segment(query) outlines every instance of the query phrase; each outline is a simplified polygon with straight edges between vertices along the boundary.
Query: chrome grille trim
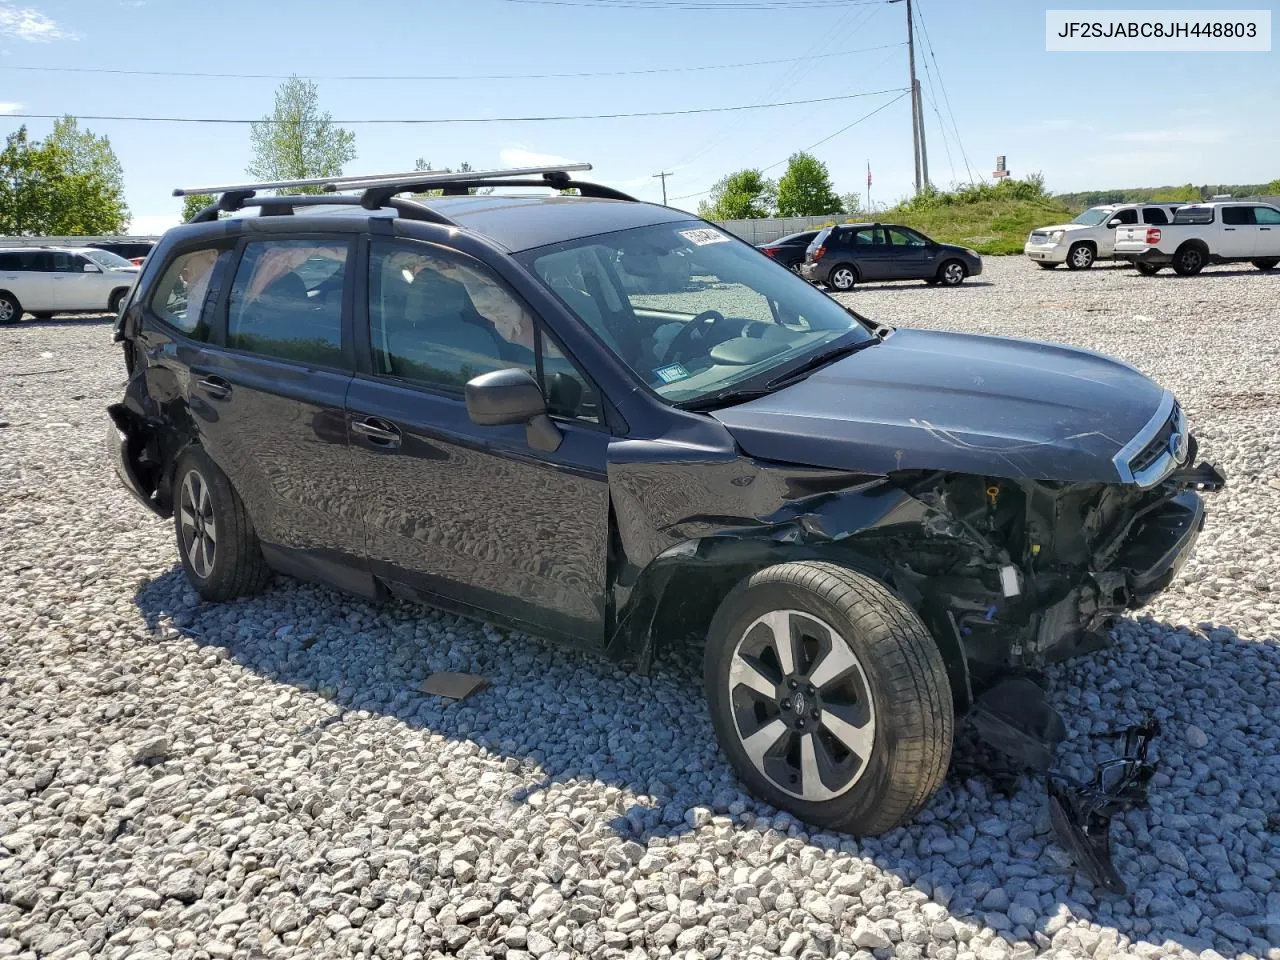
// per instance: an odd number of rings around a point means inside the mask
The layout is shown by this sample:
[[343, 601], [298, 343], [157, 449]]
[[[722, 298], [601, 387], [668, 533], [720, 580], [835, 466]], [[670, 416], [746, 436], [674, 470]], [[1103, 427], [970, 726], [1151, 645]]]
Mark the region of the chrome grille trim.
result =
[[[1171, 394], [1166, 390], [1156, 411], [1144, 426], [1113, 458], [1113, 462], [1122, 483], [1132, 483], [1144, 489], [1152, 487], [1159, 483], [1185, 459], [1189, 437], [1185, 416]], [[1165, 433], [1169, 434], [1163, 450], [1153, 452], [1147, 449]], [[1140, 468], [1134, 469], [1139, 462], [1144, 465]]]

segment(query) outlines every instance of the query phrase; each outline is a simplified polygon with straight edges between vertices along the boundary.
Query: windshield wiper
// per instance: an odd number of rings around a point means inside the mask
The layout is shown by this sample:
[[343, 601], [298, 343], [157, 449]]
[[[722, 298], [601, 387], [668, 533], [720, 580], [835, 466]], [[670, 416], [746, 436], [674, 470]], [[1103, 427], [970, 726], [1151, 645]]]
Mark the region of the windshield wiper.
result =
[[756, 399], [770, 394], [774, 391], [769, 388], [753, 388], [749, 389], [730, 389], [676, 404], [681, 409], [695, 412], [719, 409], [723, 407]]
[[846, 344], [817, 353], [797, 368], [766, 383], [766, 389], [771, 392], [799, 381], [817, 370], [845, 357], [882, 342], [882, 337], [878, 335], [871, 339], [850, 344]]

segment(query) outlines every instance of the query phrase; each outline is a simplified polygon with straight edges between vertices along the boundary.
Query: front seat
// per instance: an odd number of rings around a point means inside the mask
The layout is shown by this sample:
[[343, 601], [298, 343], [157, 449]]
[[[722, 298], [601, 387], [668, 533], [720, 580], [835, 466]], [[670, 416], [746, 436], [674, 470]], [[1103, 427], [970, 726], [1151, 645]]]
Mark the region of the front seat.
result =
[[389, 371], [395, 375], [462, 385], [474, 376], [502, 367], [499, 339], [491, 324], [477, 311], [464, 285], [433, 271], [423, 270], [410, 284], [402, 312], [387, 317], [385, 321]]

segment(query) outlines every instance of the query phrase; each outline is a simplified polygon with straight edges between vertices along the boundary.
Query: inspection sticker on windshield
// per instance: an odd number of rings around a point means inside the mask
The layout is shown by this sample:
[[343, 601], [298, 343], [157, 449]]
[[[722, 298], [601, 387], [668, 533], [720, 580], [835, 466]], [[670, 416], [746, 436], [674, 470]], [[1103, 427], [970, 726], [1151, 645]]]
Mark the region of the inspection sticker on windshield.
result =
[[717, 243], [728, 242], [731, 238], [717, 230], [708, 228], [680, 231], [680, 235], [696, 245], [701, 246]]
[[688, 371], [680, 362], [654, 369], [654, 374], [665, 384], [673, 383], [691, 376]]

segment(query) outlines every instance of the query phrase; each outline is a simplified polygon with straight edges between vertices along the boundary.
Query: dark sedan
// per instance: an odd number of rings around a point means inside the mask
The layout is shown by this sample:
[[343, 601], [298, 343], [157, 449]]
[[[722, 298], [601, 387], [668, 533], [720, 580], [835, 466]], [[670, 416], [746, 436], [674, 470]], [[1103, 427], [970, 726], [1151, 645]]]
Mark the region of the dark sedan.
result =
[[806, 279], [838, 291], [848, 291], [858, 282], [896, 280], [923, 280], [927, 283], [954, 286], [982, 272], [982, 257], [971, 249], [937, 242], [909, 227], [891, 224], [865, 223], [841, 225], [824, 229], [810, 242], [800, 272]]
[[765, 243], [757, 245], [757, 249], [789, 269], [798, 271], [805, 258], [807, 249], [820, 231], [811, 230], [793, 234]]

